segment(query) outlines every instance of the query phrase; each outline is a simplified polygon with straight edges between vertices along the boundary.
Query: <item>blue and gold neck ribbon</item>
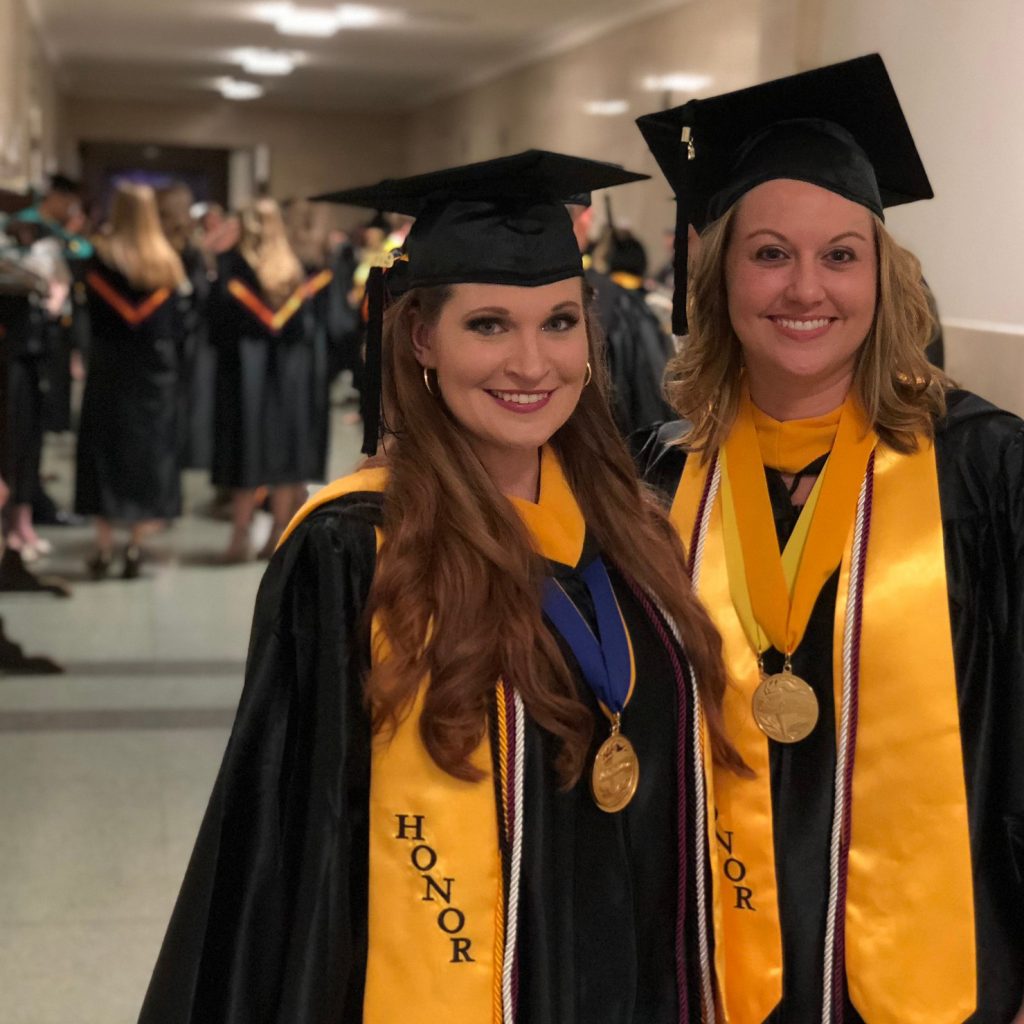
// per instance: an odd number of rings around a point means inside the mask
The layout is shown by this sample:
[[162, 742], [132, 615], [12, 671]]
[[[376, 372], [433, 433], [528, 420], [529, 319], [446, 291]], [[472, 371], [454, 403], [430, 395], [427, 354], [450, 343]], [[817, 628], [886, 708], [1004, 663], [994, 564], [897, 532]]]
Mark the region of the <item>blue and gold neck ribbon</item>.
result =
[[593, 601], [598, 633], [594, 633], [580, 611], [555, 579], [550, 577], [545, 582], [542, 607], [544, 613], [571, 649], [586, 681], [609, 716], [620, 714], [628, 703], [633, 683], [633, 662], [628, 633], [604, 563], [600, 557], [594, 559], [580, 575]]

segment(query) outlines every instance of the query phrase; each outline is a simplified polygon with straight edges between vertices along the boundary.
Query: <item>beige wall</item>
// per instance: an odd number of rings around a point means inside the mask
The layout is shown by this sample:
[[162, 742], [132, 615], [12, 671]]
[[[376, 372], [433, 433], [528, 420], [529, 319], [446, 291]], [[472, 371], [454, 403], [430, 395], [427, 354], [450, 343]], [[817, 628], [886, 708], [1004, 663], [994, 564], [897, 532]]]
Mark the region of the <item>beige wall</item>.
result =
[[1024, 415], [1024, 289], [1020, 283], [1020, 242], [1024, 219], [1024, 5], [1018, 0], [986, 0], [981, 5], [958, 0], [857, 0], [819, 0], [823, 12], [819, 60], [828, 62], [876, 50], [884, 55], [937, 196], [934, 200], [895, 209], [886, 218], [894, 233], [918, 255], [938, 300], [947, 334], [950, 372], [966, 386]]
[[[433, 102], [411, 114], [409, 133], [409, 167], [416, 171], [516, 152], [528, 148], [542, 148], [617, 162], [655, 176], [653, 181], [615, 190], [614, 199], [616, 221], [631, 225], [647, 243], [653, 265], [663, 260], [661, 231], [673, 225], [674, 211], [669, 192], [634, 123], [636, 117], [657, 108], [665, 97], [643, 91], [641, 84], [644, 75], [686, 71], [711, 76], [706, 95], [758, 82], [764, 17], [768, 9], [789, 8], [796, 0], [691, 0], [671, 10], [621, 28], [563, 54], [546, 59], [455, 96]], [[627, 114], [599, 118], [582, 112], [585, 100], [627, 99], [631, 106]], [[674, 105], [691, 98], [678, 93], [670, 98]], [[786, 55], [792, 69], [792, 47]]]
[[46, 174], [56, 170], [61, 111], [54, 73], [29, 17], [23, 0], [0, 0], [0, 187], [18, 191], [42, 184]]
[[248, 106], [219, 99], [190, 104], [168, 104], [71, 98], [66, 102], [66, 158], [73, 161], [80, 141], [146, 143], [227, 148], [246, 148], [265, 143], [270, 151], [270, 191], [277, 197], [305, 196], [345, 185], [364, 184], [385, 175], [401, 175], [405, 169], [404, 119], [401, 115], [352, 112], [316, 112]]

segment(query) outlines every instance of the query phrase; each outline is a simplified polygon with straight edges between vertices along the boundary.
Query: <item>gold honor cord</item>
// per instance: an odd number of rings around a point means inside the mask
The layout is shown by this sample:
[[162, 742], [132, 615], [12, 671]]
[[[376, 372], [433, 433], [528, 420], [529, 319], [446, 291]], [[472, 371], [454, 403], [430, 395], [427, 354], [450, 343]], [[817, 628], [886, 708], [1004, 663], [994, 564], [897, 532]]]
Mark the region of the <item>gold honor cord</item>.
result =
[[[737, 418], [723, 449], [723, 474], [726, 505], [725, 528], [730, 581], [737, 609], [750, 609], [750, 620], [743, 623], [759, 658], [770, 645], [786, 655], [783, 671], [763, 678], [752, 699], [755, 721], [764, 732], [778, 742], [796, 742], [808, 736], [818, 721], [818, 705], [813, 689], [793, 672], [790, 659], [802, 640], [821, 589], [839, 565], [855, 513], [859, 488], [877, 439], [852, 395], [844, 404], [832, 451], [812, 499], [803, 511], [785, 557], [780, 555], [751, 398], [744, 390]], [[738, 536], [738, 547], [728, 542]]]

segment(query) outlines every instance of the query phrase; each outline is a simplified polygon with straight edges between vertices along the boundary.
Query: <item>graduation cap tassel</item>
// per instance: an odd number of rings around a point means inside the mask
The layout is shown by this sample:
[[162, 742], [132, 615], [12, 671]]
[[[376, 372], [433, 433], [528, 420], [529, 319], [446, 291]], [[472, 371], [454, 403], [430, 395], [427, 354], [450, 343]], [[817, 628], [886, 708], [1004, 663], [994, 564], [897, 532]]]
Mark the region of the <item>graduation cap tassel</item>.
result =
[[371, 267], [367, 282], [367, 315], [364, 378], [364, 431], [362, 453], [370, 457], [376, 455], [380, 433], [382, 393], [382, 342], [384, 303], [384, 268], [380, 266]]

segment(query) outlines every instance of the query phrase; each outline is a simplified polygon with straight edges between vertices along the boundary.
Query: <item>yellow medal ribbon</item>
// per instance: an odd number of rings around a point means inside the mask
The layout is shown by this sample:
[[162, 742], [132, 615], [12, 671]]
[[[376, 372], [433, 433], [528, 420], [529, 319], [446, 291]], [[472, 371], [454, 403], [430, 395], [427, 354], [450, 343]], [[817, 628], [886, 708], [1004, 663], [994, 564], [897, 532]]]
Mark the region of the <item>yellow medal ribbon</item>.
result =
[[[428, 683], [425, 679], [410, 710], [393, 735], [375, 735], [371, 752], [369, 850], [369, 943], [363, 1017], [365, 1024], [387, 1024], [408, 1019], [463, 1024], [502, 1024], [501, 977], [504, 937], [504, 892], [491, 743], [487, 733], [471, 760], [487, 776], [477, 784], [459, 780], [438, 768], [423, 745], [419, 730], [419, 717]], [[552, 448], [542, 449], [539, 503], [513, 500], [537, 550], [546, 557], [574, 566], [582, 553], [586, 524]], [[342, 496], [363, 492], [383, 492], [387, 485], [387, 469], [366, 469], [332, 483], [312, 497], [297, 514], [280, 540], [284, 544], [297, 525], [316, 508]], [[371, 649], [375, 665], [389, 656], [388, 641], [376, 618], [372, 624]], [[499, 685], [499, 718], [506, 713]], [[377, 531], [378, 551], [383, 536]]]
[[[863, 588], [863, 616], [859, 654], [860, 678], [845, 921], [845, 967], [852, 1001], [863, 1018], [875, 1024], [961, 1024], [976, 1007], [976, 959], [971, 858], [935, 451], [923, 437], [918, 453], [904, 456], [883, 448], [876, 453], [871, 523]], [[722, 493], [710, 511], [701, 557], [698, 592], [721, 634], [729, 682], [722, 707], [727, 732], [755, 774], [750, 780], [710, 767], [712, 812], [709, 816], [716, 974], [723, 1018], [731, 1024], [762, 1024], [782, 998], [782, 950], [775, 865], [768, 741], [752, 719], [751, 696], [759, 683], [760, 671], [730, 589]], [[710, 467], [691, 455], [669, 514], [684, 542], [689, 545]], [[838, 709], [853, 530], [843, 548], [836, 612], [833, 674]]]
[[833, 449], [820, 479], [824, 481], [812, 508], [805, 507], [801, 517], [807, 525], [797, 532], [792, 580], [788, 584], [778, 544], [751, 399], [745, 388], [736, 421], [724, 446], [723, 472], [727, 476], [743, 560], [743, 574], [754, 619], [758, 627], [755, 645], [760, 653], [769, 646], [759, 638], [762, 632], [772, 647], [789, 656], [801, 641], [821, 588], [839, 565], [856, 509], [857, 497], [869, 457], [877, 440], [856, 400], [849, 396], [843, 407]]

